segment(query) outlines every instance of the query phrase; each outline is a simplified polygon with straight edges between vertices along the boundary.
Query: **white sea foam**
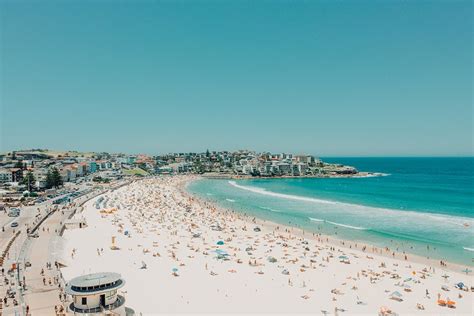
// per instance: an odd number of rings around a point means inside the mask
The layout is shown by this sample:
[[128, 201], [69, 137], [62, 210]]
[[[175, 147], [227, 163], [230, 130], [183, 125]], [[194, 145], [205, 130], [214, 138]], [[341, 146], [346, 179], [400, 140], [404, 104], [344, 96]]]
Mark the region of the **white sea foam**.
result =
[[318, 199], [307, 197], [293, 195], [278, 193], [270, 191], [260, 188], [248, 186], [243, 186], [238, 184], [234, 181], [229, 181], [229, 185], [230, 184], [235, 187], [240, 189], [245, 190], [259, 194], [265, 195], [282, 198], [285, 199], [297, 200], [301, 201], [312, 202], [328, 204], [337, 204], [337, 202], [330, 201]]
[[367, 230], [367, 229], [363, 227], [353, 226], [345, 224], [338, 223], [330, 221], [325, 221], [325, 222], [338, 226], [352, 229], [359, 230]]
[[410, 221], [424, 223], [430, 221], [435, 221], [441, 224], [450, 224], [455, 226], [474, 227], [474, 219], [465, 217], [430, 213], [406, 210], [398, 210], [373, 207], [355, 204], [341, 202], [331, 201], [309, 197], [272, 192], [265, 189], [251, 186], [246, 186], [238, 184], [234, 181], [228, 181], [231, 186], [258, 194], [270, 196], [283, 199], [300, 201], [313, 203], [346, 207], [348, 211], [362, 211], [370, 216], [372, 211], [372, 215], [382, 215], [387, 218], [389, 217], [398, 218], [404, 218]]
[[236, 201], [232, 199], [228, 199], [227, 197], [226, 201], [233, 203]]
[[282, 211], [270, 208], [271, 207], [264, 207], [260, 206], [259, 208], [270, 211], [275, 212], [281, 213]]
[[325, 222], [325, 220], [321, 219], [319, 219], [310, 217], [308, 218], [312, 221], [321, 222]]
[[474, 248], [464, 247], [463, 248], [464, 250], [474, 252]]
[[358, 230], [367, 230], [367, 229], [363, 227], [353, 226], [345, 224], [343, 224], [335, 222], [325, 220], [316, 218], [309, 217], [310, 220], [312, 221], [319, 222], [323, 222], [331, 224], [337, 226], [353, 229]]

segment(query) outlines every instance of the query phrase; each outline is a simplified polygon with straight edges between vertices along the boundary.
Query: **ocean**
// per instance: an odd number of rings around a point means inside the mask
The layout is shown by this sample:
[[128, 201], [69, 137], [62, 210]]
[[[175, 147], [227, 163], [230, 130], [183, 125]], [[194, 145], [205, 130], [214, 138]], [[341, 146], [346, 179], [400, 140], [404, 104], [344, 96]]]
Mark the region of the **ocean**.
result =
[[312, 232], [319, 232], [344, 239], [361, 241], [381, 247], [387, 247], [436, 259], [441, 259], [472, 266], [474, 255], [474, 157], [464, 158], [322, 158], [323, 161], [351, 165], [362, 171], [382, 172], [387, 176], [359, 178], [335, 178], [315, 179], [311, 178], [287, 179], [247, 179], [243, 180], [207, 179], [198, 180], [189, 185], [188, 190], [192, 193], [223, 206], [249, 215], [283, 224], [299, 227]]

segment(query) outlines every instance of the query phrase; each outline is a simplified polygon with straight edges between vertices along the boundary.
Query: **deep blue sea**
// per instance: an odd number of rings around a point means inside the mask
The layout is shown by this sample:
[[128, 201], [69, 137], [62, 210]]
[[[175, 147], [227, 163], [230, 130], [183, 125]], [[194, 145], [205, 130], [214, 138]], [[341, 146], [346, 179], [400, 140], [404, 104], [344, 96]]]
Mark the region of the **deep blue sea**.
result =
[[261, 179], [239, 180], [215, 180], [205, 179], [194, 182], [188, 188], [190, 192], [229, 208], [257, 217], [303, 228], [310, 231], [333, 235], [346, 239], [363, 241], [382, 247], [386, 246], [437, 259], [444, 259], [472, 266], [474, 255], [474, 157], [464, 158], [321, 158], [325, 161], [354, 166], [362, 171], [382, 172], [388, 175], [382, 177], [325, 179]]

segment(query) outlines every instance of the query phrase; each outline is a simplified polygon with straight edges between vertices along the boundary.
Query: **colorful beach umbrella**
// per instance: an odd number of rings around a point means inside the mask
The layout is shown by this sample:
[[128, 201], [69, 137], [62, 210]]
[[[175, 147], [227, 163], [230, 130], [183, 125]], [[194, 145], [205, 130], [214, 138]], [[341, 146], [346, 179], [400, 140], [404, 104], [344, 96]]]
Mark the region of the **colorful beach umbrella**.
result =
[[393, 297], [397, 297], [401, 298], [403, 296], [400, 292], [396, 291], [395, 291], [389, 295]]

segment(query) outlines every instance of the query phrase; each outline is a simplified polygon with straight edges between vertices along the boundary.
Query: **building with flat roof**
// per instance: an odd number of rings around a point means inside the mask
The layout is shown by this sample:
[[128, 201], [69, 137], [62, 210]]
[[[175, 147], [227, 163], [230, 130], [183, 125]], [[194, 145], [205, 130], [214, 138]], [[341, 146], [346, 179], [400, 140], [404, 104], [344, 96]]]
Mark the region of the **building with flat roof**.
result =
[[117, 314], [121, 315], [125, 315], [125, 298], [117, 293], [118, 289], [124, 286], [125, 282], [118, 273], [106, 272], [99, 273], [89, 274], [77, 277], [69, 281], [66, 286], [66, 293], [72, 296], [73, 301], [70, 305], [70, 310], [76, 313], [92, 314], [97, 313], [102, 313], [105, 311], [112, 311]]

